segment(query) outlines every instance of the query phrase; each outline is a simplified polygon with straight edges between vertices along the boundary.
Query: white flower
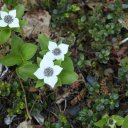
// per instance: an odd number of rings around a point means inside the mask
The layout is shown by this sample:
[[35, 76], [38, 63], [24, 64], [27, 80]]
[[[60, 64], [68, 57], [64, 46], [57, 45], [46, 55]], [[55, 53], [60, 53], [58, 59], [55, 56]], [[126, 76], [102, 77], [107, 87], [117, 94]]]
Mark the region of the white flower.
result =
[[53, 60], [57, 59], [58, 61], [59, 59], [64, 60], [64, 56], [68, 51], [68, 49], [69, 45], [65, 44], [62, 43], [57, 46], [58, 45], [54, 42], [49, 41], [48, 49], [50, 50], [50, 51], [46, 53], [46, 55], [49, 59]]
[[19, 27], [19, 20], [20, 19], [16, 18], [16, 10], [12, 10], [8, 12], [2, 11], [0, 11], [1, 18], [0, 23], [0, 27], [4, 27], [9, 26], [11, 28]]
[[56, 65], [54, 65], [53, 61], [52, 61], [48, 59], [44, 58], [41, 62], [40, 64], [40, 68], [36, 69], [38, 70], [33, 74], [39, 79], [44, 79], [44, 83], [45, 83], [51, 86], [52, 87], [54, 87], [58, 80], [57, 75], [59, 75], [61, 73], [62, 69], [60, 66]]

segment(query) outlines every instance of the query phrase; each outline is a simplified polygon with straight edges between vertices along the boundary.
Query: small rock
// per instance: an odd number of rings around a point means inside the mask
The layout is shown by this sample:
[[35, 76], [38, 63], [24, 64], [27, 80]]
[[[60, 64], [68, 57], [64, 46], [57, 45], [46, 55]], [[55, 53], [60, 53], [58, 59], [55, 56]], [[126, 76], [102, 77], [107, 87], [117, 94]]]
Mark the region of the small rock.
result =
[[109, 76], [109, 75], [114, 73], [114, 71], [110, 68], [108, 68], [104, 70], [104, 74], [105, 76]]
[[76, 106], [72, 107], [65, 112], [67, 114], [71, 116], [72, 117], [76, 117], [80, 110], [81, 110], [79, 106]]
[[86, 78], [87, 82], [91, 85], [93, 86], [94, 85], [97, 83], [96, 78], [94, 76], [88, 75]]

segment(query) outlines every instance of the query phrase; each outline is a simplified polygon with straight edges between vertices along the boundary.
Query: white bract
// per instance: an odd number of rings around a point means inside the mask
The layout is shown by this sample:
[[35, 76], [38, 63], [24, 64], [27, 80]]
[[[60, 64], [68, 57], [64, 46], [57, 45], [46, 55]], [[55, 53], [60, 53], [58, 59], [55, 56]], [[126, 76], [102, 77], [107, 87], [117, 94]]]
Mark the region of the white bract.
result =
[[49, 59], [53, 60], [57, 59], [55, 60], [64, 60], [64, 56], [68, 51], [68, 49], [69, 45], [65, 44], [62, 43], [57, 46], [57, 44], [55, 42], [49, 41], [49, 45], [48, 46], [49, 52], [46, 53], [46, 55]]
[[54, 65], [53, 61], [50, 60], [45, 57], [41, 62], [40, 64], [40, 68], [38, 68], [36, 72], [33, 74], [39, 79], [44, 79], [44, 83], [48, 84], [49, 85], [53, 88], [57, 82], [58, 81], [57, 74], [58, 76], [61, 72], [63, 68], [59, 67], [61, 66], [55, 65]]
[[16, 18], [16, 10], [12, 10], [8, 12], [2, 11], [0, 11], [1, 20], [0, 21], [0, 27], [4, 27], [9, 26], [11, 28], [19, 27], [19, 20], [20, 19]]

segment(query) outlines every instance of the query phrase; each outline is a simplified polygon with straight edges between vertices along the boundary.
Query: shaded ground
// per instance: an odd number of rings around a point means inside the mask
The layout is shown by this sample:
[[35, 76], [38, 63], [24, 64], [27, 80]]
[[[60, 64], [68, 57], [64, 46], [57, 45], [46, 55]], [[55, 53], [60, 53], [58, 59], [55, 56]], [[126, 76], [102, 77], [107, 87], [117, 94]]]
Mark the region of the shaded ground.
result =
[[[21, 122], [25, 120], [26, 113], [24, 101], [24, 93], [20, 85], [22, 83], [25, 89], [29, 112], [32, 116], [32, 123], [35, 128], [84, 128], [99, 128], [94, 125], [104, 114], [113, 115], [117, 114], [124, 117], [128, 113], [127, 104], [128, 99], [127, 82], [128, 66], [127, 68], [128, 61], [127, 57], [128, 53], [127, 45], [127, 41], [123, 42], [120, 42], [127, 37], [127, 14], [128, 4], [124, 1], [104, 1], [100, 2], [96, 1], [86, 1], [82, 0], [74, 1], [60, 0], [57, 2], [49, 1], [38, 1], [27, 3], [23, 3], [26, 7], [26, 12], [24, 17], [27, 21], [31, 22], [30, 29], [24, 27], [24, 32], [20, 36], [24, 38], [27, 41], [35, 42], [35, 44], [38, 44], [36, 39], [37, 35], [42, 32], [53, 40], [67, 42], [70, 46], [71, 56], [73, 60], [75, 69], [79, 76], [79, 79], [71, 85], [66, 85], [52, 89], [47, 85], [42, 88], [37, 89], [34, 82], [30, 78], [27, 82], [23, 81], [20, 81], [16, 75], [15, 66], [9, 67], [9, 71], [1, 78], [0, 92], [1, 91], [0, 97], [0, 128], [9, 127], [4, 124], [4, 120], [8, 113], [12, 115], [16, 115], [12, 121], [11, 128], [16, 128]], [[9, 52], [10, 44], [0, 45], [0, 56], [2, 56]]]

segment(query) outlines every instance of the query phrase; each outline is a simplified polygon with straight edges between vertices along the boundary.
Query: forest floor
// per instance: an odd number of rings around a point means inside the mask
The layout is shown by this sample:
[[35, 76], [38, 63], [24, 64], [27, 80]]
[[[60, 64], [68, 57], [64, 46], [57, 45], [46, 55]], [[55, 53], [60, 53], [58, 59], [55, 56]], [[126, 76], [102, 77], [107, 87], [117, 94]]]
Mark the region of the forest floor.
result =
[[[124, 128], [128, 128], [128, 63], [128, 2], [124, 0], [55, 0], [24, 0], [20, 1], [4, 0], [0, 4], [1, 10], [13, 10], [14, 8], [19, 9], [18, 18], [20, 17], [20, 21], [21, 29], [9, 29], [9, 35], [7, 32], [8, 28], [0, 27], [0, 96], [0, 128], [117, 128], [115, 127]], [[47, 84], [41, 83], [32, 76], [35, 70], [41, 59], [46, 51], [42, 50], [45, 46], [45, 44], [49, 39], [59, 44], [62, 43], [69, 45], [69, 52], [66, 54], [64, 62], [56, 61], [55, 63], [61, 66], [65, 66], [65, 70], [74, 70], [66, 75], [60, 75], [61, 80], [59, 80], [54, 88], [52, 88]], [[21, 52], [15, 49], [20, 41], [28, 42], [32, 44], [26, 48], [26, 58], [30, 56], [30, 60], [27, 59], [25, 64], [19, 64], [19, 60], [13, 59]], [[29, 51], [33, 47], [37, 47], [35, 51], [30, 51], [34, 55], [29, 55]], [[65, 60], [70, 57], [69, 63]]]

